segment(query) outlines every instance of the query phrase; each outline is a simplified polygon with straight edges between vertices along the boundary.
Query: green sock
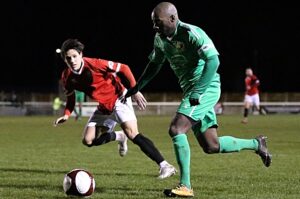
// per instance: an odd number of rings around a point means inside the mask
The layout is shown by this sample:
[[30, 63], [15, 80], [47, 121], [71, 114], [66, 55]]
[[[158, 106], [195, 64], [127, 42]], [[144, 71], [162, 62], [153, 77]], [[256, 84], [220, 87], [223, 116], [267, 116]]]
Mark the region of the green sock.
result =
[[223, 137], [219, 137], [220, 149], [220, 153], [227, 153], [234, 152], [238, 152], [241, 150], [247, 149], [248, 150], [258, 150], [258, 141], [255, 139], [241, 139], [230, 136], [221, 136]]
[[174, 136], [172, 139], [175, 151], [176, 158], [180, 169], [180, 183], [183, 184], [189, 188], [191, 188], [190, 177], [190, 149], [187, 137], [185, 134], [181, 134]]

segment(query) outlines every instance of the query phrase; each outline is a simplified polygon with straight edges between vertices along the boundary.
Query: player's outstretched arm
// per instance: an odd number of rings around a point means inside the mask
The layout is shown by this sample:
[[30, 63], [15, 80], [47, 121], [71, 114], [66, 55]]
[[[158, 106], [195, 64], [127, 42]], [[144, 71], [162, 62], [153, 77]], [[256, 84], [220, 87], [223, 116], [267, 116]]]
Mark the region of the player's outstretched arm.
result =
[[76, 101], [75, 98], [75, 92], [74, 90], [69, 93], [69, 95], [66, 91], [67, 96], [66, 107], [65, 105], [64, 115], [61, 117], [60, 117], [54, 121], [54, 125], [55, 127], [59, 124], [63, 123], [69, 119], [69, 117], [74, 109]]
[[155, 77], [160, 70], [162, 66], [162, 64], [157, 64], [153, 62], [150, 61], [147, 65], [143, 73], [140, 77], [137, 84], [133, 87], [129, 89], [125, 96], [125, 99], [135, 94], [139, 91]]
[[69, 119], [69, 115], [65, 115], [63, 116], [58, 118], [54, 121], [54, 125], [55, 127], [59, 124], [63, 123]]

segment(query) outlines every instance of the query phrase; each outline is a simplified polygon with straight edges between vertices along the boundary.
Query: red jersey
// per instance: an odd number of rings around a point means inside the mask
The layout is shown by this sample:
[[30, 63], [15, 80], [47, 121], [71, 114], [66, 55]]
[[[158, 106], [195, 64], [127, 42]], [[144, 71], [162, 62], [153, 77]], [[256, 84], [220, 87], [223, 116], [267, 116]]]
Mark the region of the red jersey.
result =
[[78, 90], [83, 92], [91, 98], [99, 103], [98, 109], [106, 113], [111, 113], [115, 105], [116, 100], [122, 95], [125, 88], [121, 81], [120, 77], [116, 74], [120, 73], [128, 80], [130, 88], [131, 87], [135, 86], [136, 82], [134, 77], [128, 65], [123, 64], [105, 60], [103, 59], [91, 58], [83, 57], [83, 67], [80, 74], [76, 74], [72, 72], [70, 68], [66, 68], [62, 73], [62, 80], [67, 98], [65, 113], [66, 115], [70, 115], [73, 110], [75, 105], [75, 94], [74, 90]]
[[259, 93], [259, 91], [258, 87], [260, 84], [260, 82], [258, 78], [254, 75], [250, 76], [247, 76], [245, 79], [246, 90], [246, 94], [251, 96], [252, 95]]

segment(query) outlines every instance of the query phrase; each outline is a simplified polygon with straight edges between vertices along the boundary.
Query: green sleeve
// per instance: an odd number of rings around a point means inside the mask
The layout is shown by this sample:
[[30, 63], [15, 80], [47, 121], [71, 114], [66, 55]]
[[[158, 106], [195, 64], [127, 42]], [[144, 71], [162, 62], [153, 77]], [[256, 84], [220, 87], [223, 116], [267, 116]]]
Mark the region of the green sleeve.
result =
[[150, 60], [145, 69], [143, 73], [139, 79], [137, 83], [138, 90], [141, 90], [147, 84], [157, 75], [166, 59], [164, 54], [160, 49], [160, 45], [161, 47], [162, 43], [161, 39], [157, 36], [156, 35], [154, 42], [154, 48], [148, 58]]
[[144, 71], [140, 77], [137, 83], [138, 89], [139, 90], [141, 90], [147, 84], [157, 75], [161, 68], [163, 64], [158, 64], [151, 61], [147, 64], [147, 65]]
[[219, 59], [217, 55], [213, 55], [215, 56], [208, 57], [204, 66], [203, 72], [199, 80], [194, 86], [193, 90], [192, 91], [192, 96], [194, 92], [195, 93], [202, 95], [210, 84], [216, 73], [220, 62], [219, 63]]

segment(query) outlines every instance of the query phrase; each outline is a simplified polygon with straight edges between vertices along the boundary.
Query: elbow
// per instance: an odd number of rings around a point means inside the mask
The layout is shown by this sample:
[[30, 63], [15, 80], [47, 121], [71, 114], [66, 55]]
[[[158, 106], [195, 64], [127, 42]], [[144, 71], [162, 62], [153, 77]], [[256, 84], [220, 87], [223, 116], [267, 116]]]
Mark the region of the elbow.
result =
[[208, 60], [214, 63], [216, 67], [218, 67], [220, 63], [220, 61], [218, 55], [215, 55], [210, 57], [209, 56]]

